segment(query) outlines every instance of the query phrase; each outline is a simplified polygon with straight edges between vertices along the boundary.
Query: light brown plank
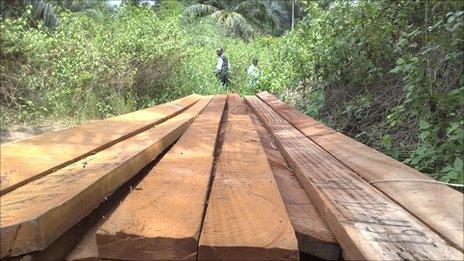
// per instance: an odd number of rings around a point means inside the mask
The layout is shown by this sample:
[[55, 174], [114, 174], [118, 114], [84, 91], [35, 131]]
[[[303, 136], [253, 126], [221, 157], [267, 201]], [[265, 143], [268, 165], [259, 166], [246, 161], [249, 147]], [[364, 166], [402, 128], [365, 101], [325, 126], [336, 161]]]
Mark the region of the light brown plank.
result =
[[[96, 238], [96, 234], [105, 221], [106, 221], [122, 202], [127, 195], [133, 190], [148, 173], [152, 170], [154, 165], [158, 163], [169, 150], [167, 148], [162, 154], [158, 155], [156, 159], [139, 172], [137, 175], [132, 178], [122, 186], [107, 199], [103, 203], [99, 205], [97, 209], [92, 212], [92, 214], [96, 214], [99, 218], [96, 222], [93, 222], [91, 227], [85, 229], [86, 233], [77, 243], [72, 251], [68, 252], [65, 257], [56, 258], [55, 260], [62, 259], [69, 261], [81, 261], [100, 260]], [[89, 218], [88, 215], [85, 219]]]
[[268, 162], [256, 132], [243, 103], [238, 95], [228, 95], [228, 116], [224, 141], [216, 166], [215, 176], [201, 233], [198, 254], [198, 260], [293, 260], [298, 259], [298, 250], [296, 238], [277, 187]]
[[[270, 106], [282, 117], [329, 153], [351, 169], [368, 182], [385, 179], [415, 179], [434, 180], [429, 177], [388, 156], [377, 151], [326, 126], [294, 109], [276, 98], [272, 95], [264, 92], [257, 96]], [[418, 182], [380, 182], [371, 184], [414, 215], [451, 244], [460, 250], [464, 251], [464, 195], [457, 191], [444, 185]]]
[[450, 245], [421, 222], [377, 190], [293, 127], [263, 102], [255, 97], [247, 97], [246, 100], [250, 105], [266, 127], [272, 134], [281, 152], [294, 171], [299, 180], [338, 240], [349, 259], [362, 260], [389, 260], [406, 259], [411, 260], [422, 259], [445, 260], [462, 260], [464, 257], [462, 253]]
[[[68, 230], [51, 244], [43, 250], [30, 253], [23, 256], [14, 257], [13, 260], [20, 259], [18, 260], [47, 261], [64, 260], [72, 252], [88, 233], [92, 228], [95, 235], [95, 232], [104, 219], [119, 205], [122, 200], [137, 183], [152, 169], [154, 165], [163, 155], [165, 152], [164, 150], [155, 160], [151, 162], [128, 181], [121, 186], [109, 196], [89, 214]], [[98, 256], [96, 252], [95, 256]]]
[[187, 110], [162, 124], [131, 137], [93, 155], [87, 157], [68, 166], [18, 188], [11, 192], [1, 196], [0, 230], [1, 234], [1, 257], [9, 255], [14, 256], [43, 249], [85, 216], [110, 194], [144, 167], [158, 155], [168, 146], [178, 139], [192, 121], [210, 101], [211, 97], [200, 100]]
[[196, 259], [198, 240], [205, 210], [206, 199], [211, 179], [215, 147], [221, 118], [224, 110], [226, 99], [225, 95], [215, 97], [179, 140], [144, 179], [137, 186], [102, 226], [97, 233], [97, 242], [101, 258], [125, 260], [173, 260]]
[[289, 217], [296, 234], [300, 251], [328, 260], [338, 260], [341, 250], [335, 237], [322, 218], [304, 189], [300, 184], [283, 157], [273, 142], [271, 136], [263, 126], [255, 114], [249, 109], [249, 114], [256, 129], [273, 173], [284, 202]]
[[0, 195], [4, 194], [33, 180], [41, 177], [80, 159], [110, 146], [133, 135], [148, 129], [178, 114], [199, 100], [200, 96], [196, 95], [192, 95], [175, 101], [150, 108], [118, 116], [103, 120], [99, 120], [80, 125], [55, 132], [42, 135], [18, 142], [1, 146], [0, 169]]
[[98, 248], [96, 240], [96, 233], [98, 229], [97, 227], [93, 229], [87, 233], [84, 237], [78, 244], [74, 250], [67, 256], [65, 260], [70, 261], [82, 261], [86, 260], [90, 261], [99, 260], [99, 255]]

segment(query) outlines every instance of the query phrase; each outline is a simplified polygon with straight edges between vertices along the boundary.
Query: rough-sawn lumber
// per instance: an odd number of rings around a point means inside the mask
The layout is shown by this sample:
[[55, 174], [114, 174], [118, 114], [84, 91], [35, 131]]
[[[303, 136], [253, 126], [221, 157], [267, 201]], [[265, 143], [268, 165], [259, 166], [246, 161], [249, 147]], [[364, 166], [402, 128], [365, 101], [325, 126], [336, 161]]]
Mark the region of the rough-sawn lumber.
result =
[[294, 174], [288, 166], [285, 160], [273, 142], [271, 136], [263, 126], [255, 114], [249, 109], [250, 116], [259, 136], [273, 173], [278, 187], [284, 202], [298, 241], [299, 251], [316, 256], [325, 260], [338, 260], [340, 255], [341, 249], [335, 237], [328, 227], [326, 223], [322, 218]]
[[263, 102], [255, 97], [247, 97], [246, 100], [250, 105], [274, 138], [280, 150], [333, 232], [349, 259], [362, 260], [388, 260], [405, 259], [412, 260], [423, 259], [446, 260], [460, 260], [464, 258], [463, 253], [451, 246], [447, 242], [410, 214], [377, 190], [293, 127]]
[[176, 143], [152, 170], [135, 188], [97, 232], [98, 251], [101, 258], [107, 259], [132, 260], [191, 260], [196, 259], [198, 240], [205, 210], [206, 200], [212, 173], [214, 153], [221, 118], [225, 106], [226, 96], [222, 95], [214, 98]]
[[1, 241], [0, 256], [4, 257], [9, 255], [14, 256], [43, 249], [85, 216], [110, 194], [144, 167], [158, 155], [168, 146], [178, 139], [192, 121], [210, 101], [211, 97], [205, 97], [182, 113], [171, 119], [146, 131], [133, 136], [93, 155], [87, 157], [68, 166], [18, 188], [11, 192], [1, 196], [0, 231]]
[[1, 146], [0, 163], [0, 195], [4, 194], [33, 180], [41, 177], [82, 158], [112, 145], [118, 142], [147, 129], [157, 124], [178, 114], [194, 103], [199, 100], [200, 96], [196, 95], [191, 95], [175, 101], [138, 111], [118, 116], [103, 120], [92, 121], [88, 123], [69, 128], [55, 132], [49, 133], [14, 143]]
[[73, 251], [67, 256], [65, 260], [68, 261], [94, 261], [99, 260], [99, 256], [98, 247], [96, 241], [96, 233], [99, 227], [95, 227], [90, 230], [82, 239], [77, 245]]
[[397, 181], [403, 179], [416, 179], [428, 181], [433, 181], [433, 179], [386, 155], [332, 129], [294, 109], [267, 92], [263, 92], [256, 95], [271, 107], [282, 117], [321, 147], [351, 169], [368, 182], [393, 178], [396, 182], [375, 182], [371, 184], [403, 207], [450, 243], [461, 251], [464, 251], [464, 195], [458, 191], [443, 185], [424, 182], [410, 181]]
[[298, 248], [296, 238], [274, 179], [273, 175], [257, 134], [244, 106], [238, 95], [228, 95], [228, 115], [223, 146], [217, 161], [215, 175], [208, 203], [206, 214], [201, 233], [198, 254], [198, 260], [298, 260]]

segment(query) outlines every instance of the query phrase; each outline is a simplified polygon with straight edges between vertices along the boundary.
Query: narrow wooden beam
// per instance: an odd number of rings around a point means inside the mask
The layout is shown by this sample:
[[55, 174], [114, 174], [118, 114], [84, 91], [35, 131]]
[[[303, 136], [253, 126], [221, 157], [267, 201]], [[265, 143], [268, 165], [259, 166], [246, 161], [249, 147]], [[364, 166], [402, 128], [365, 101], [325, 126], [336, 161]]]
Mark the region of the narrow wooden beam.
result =
[[263, 102], [255, 97], [247, 97], [246, 100], [266, 127], [272, 134], [280, 150], [331, 229], [347, 255], [348, 259], [363, 260], [390, 260], [405, 259], [410, 260], [423, 259], [446, 260], [460, 260], [464, 258], [463, 253], [451, 246], [447, 242], [410, 214], [377, 190], [293, 127]]
[[0, 163], [0, 195], [8, 192], [85, 157], [150, 128], [178, 114], [199, 100], [200, 96], [192, 95], [169, 103], [103, 120], [94, 121], [55, 132], [49, 133], [18, 142], [1, 146]]
[[248, 115], [245, 107], [238, 95], [228, 95], [228, 117], [224, 140], [216, 166], [215, 176], [201, 233], [198, 254], [198, 260], [298, 260], [298, 248], [296, 238], [277, 187], [268, 162], [258, 136]]
[[194, 119], [210, 101], [211, 97], [202, 99], [182, 113], [157, 126], [129, 138], [93, 155], [87, 157], [68, 166], [18, 188], [0, 197], [0, 212], [1, 257], [18, 255], [43, 249], [49, 245], [62, 234], [84, 217], [110, 194], [144, 167], [167, 147], [180, 137]]
[[225, 95], [215, 97], [202, 113], [192, 124], [171, 149], [142, 181], [137, 186], [100, 228], [97, 233], [98, 251], [102, 259], [135, 260], [173, 260], [196, 259], [198, 240], [204, 215], [207, 195], [212, 175], [214, 152], [221, 118], [224, 110], [226, 99]]
[[[364, 179], [369, 182], [386, 179], [416, 179], [428, 181], [434, 181], [431, 178], [386, 155], [348, 137], [299, 112], [270, 94], [265, 92], [256, 95], [274, 109], [277, 113], [305, 135]], [[407, 210], [460, 251], [464, 251], [464, 197], [462, 193], [443, 185], [438, 184], [418, 182], [374, 182], [372, 185]]]
[[294, 174], [272, 140], [272, 137], [263, 126], [255, 114], [249, 109], [249, 114], [256, 129], [268, 160], [277, 183], [277, 185], [284, 201], [288, 215], [295, 231], [300, 251], [327, 260], [339, 260], [341, 249], [335, 237], [328, 227], [326, 223], [322, 218], [319, 213]]

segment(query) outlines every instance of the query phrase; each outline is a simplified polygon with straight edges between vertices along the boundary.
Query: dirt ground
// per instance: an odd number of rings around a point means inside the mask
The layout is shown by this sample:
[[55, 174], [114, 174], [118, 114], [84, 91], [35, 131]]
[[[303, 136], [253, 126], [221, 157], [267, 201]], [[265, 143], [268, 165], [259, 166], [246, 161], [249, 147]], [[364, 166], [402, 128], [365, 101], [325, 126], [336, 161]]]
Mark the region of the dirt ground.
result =
[[70, 126], [49, 126], [33, 127], [22, 125], [16, 125], [8, 128], [8, 130], [1, 130], [0, 135], [0, 144], [6, 144], [15, 142], [33, 137], [42, 134], [49, 132], [55, 131], [69, 127]]

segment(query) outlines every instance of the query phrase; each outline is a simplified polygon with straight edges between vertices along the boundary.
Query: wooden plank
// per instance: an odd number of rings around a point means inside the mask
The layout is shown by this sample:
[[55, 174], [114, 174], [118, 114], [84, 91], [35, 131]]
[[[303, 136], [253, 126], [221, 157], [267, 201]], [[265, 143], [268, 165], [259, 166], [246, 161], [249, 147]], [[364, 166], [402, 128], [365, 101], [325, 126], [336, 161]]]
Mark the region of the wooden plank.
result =
[[[19, 259], [18, 260], [44, 261], [48, 260], [52, 261], [57, 260], [65, 260], [75, 248], [79, 247], [84, 239], [82, 238], [88, 236], [89, 231], [93, 230], [94, 234], [105, 218], [109, 216], [112, 212], [120, 203], [129, 192], [153, 167], [165, 153], [167, 149], [151, 162], [128, 181], [121, 186], [109, 196], [89, 214], [68, 230], [51, 244], [43, 250], [33, 252], [25, 255], [9, 258], [13, 260]], [[94, 255], [98, 258], [98, 252]], [[86, 253], [88, 258], [90, 253]]]
[[[417, 179], [429, 181], [433, 181], [433, 179], [375, 150], [328, 127], [294, 109], [276, 98], [272, 95], [264, 92], [257, 96], [270, 106], [282, 117], [329, 153], [351, 169], [368, 182], [386, 179]], [[460, 251], [464, 251], [464, 197], [462, 193], [443, 185], [438, 184], [415, 182], [374, 182], [372, 185], [407, 210], [441, 236]]]
[[201, 233], [198, 254], [198, 260], [298, 260], [298, 250], [296, 238], [277, 187], [268, 162], [256, 132], [243, 103], [238, 95], [228, 95], [228, 116], [223, 145], [216, 166], [215, 176]]
[[96, 240], [96, 235], [98, 228], [99, 227], [95, 227], [95, 228], [88, 232], [84, 237], [78, 244], [74, 250], [67, 256], [65, 260], [70, 261], [85, 261], [83, 260], [94, 261], [99, 260], [99, 255], [98, 248]]
[[281, 152], [294, 171], [299, 180], [336, 237], [349, 259], [362, 260], [389, 260], [406, 259], [410, 260], [423, 259], [446, 260], [460, 260], [464, 258], [463, 254], [440, 237], [413, 216], [377, 190], [293, 127], [263, 102], [255, 97], [247, 97], [246, 100], [250, 105], [266, 127], [272, 134]]
[[[166, 153], [169, 149], [168, 147], [164, 152], [157, 156], [157, 158], [141, 170], [138, 174], [133, 177], [114, 192], [89, 215], [79, 222], [79, 225], [84, 220], [89, 219], [93, 219], [94, 221], [90, 223], [82, 229], [84, 231], [79, 233], [78, 242], [69, 239], [74, 237], [74, 235], [65, 236], [72, 230], [67, 232], [52, 244], [49, 248], [54, 245], [59, 240], [64, 240], [73, 242], [72, 246], [74, 246], [71, 251], [63, 252], [64, 254], [57, 256], [50, 260], [66, 260], [70, 261], [85, 260], [99, 260], [99, 255], [96, 240], [96, 233], [100, 227], [104, 222], [114, 211], [121, 203], [123, 200], [132, 190], [153, 168]], [[33, 258], [33, 260], [40, 260], [42, 259]], [[97, 217], [98, 219], [94, 220], [93, 216]], [[75, 228], [76, 224], [71, 230]], [[82, 236], [84, 232], [86, 235]]]
[[106, 259], [131, 260], [173, 260], [196, 259], [198, 240], [203, 219], [209, 185], [211, 180], [215, 147], [221, 118], [223, 113], [226, 100], [226, 96], [222, 95], [214, 98], [211, 102], [172, 148], [143, 180], [137, 186], [102, 226], [97, 233], [97, 241], [100, 257]]
[[150, 128], [178, 114], [199, 100], [200, 96], [192, 95], [169, 103], [103, 120], [94, 121], [55, 132], [42, 135], [18, 142], [1, 146], [0, 171], [0, 195], [4, 194], [31, 181], [41, 177], [78, 160], [110, 146], [127, 138]]
[[182, 113], [164, 123], [129, 138], [93, 155], [89, 156], [66, 167], [18, 188], [11, 192], [1, 196], [0, 230], [1, 234], [1, 257], [9, 255], [14, 256], [43, 249], [85, 216], [109, 195], [113, 191], [133, 176], [164, 150], [168, 146], [180, 137], [194, 119], [209, 102], [211, 98], [206, 96]]
[[[92, 255], [91, 251], [91, 244], [83, 244], [84, 241], [88, 242], [90, 230], [94, 234], [104, 220], [119, 204], [122, 200], [137, 183], [152, 169], [154, 165], [164, 153], [163, 151], [153, 162], [151, 162], [138, 173], [109, 196], [96, 208], [89, 214], [67, 231], [44, 250], [33, 252], [24, 256], [19, 257], [20, 260], [31, 260], [44, 261], [48, 260], [52, 261], [69, 259], [72, 251], [73, 253], [73, 260], [96, 260], [94, 258], [98, 259], [98, 251]], [[77, 248], [82, 249], [82, 253], [76, 254], [78, 251], [73, 251]], [[96, 248], [96, 241], [95, 243], [95, 250]]]
[[295, 231], [298, 242], [299, 251], [310, 254], [326, 260], [338, 260], [340, 255], [341, 250], [335, 237], [326, 224], [294, 174], [288, 166], [285, 160], [273, 142], [271, 136], [263, 126], [255, 114], [249, 109], [249, 114], [256, 129], [262, 144], [284, 202], [289, 217]]

